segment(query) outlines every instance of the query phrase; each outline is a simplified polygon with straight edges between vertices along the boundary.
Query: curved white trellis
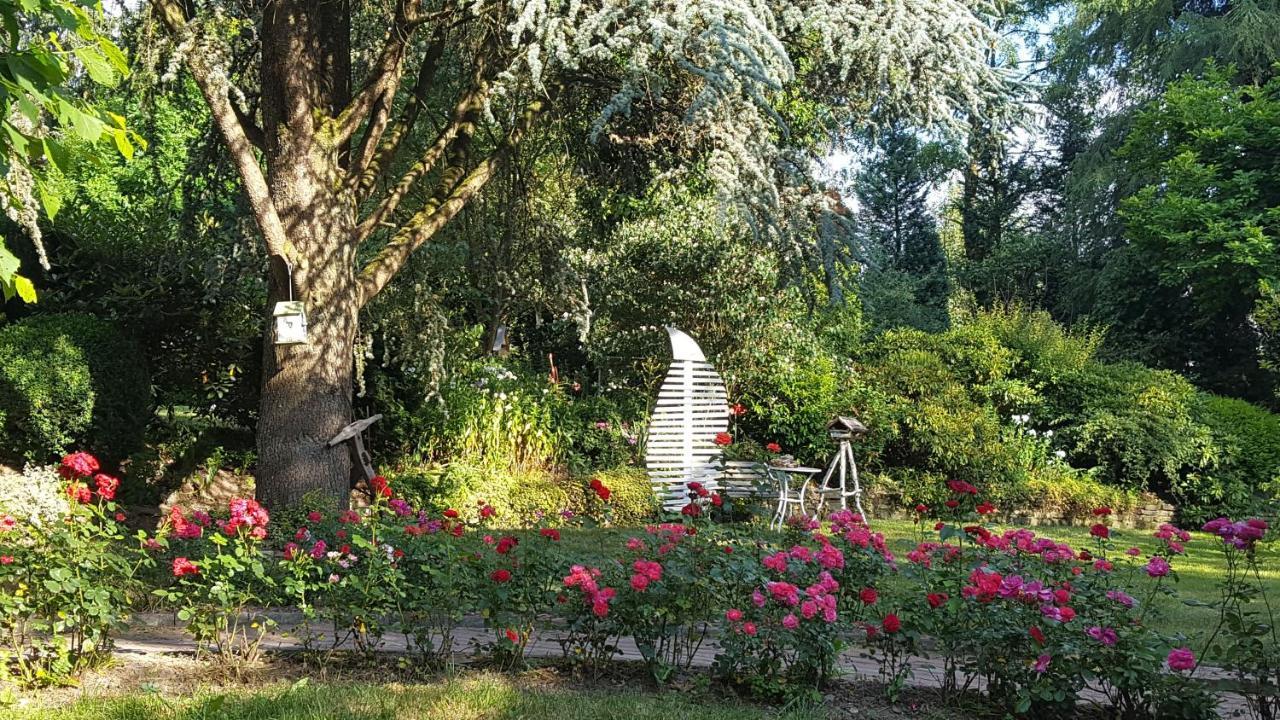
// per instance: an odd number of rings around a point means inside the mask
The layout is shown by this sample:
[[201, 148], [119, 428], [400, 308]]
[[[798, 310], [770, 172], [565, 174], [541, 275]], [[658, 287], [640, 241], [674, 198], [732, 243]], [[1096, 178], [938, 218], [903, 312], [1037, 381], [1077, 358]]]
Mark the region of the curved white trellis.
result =
[[688, 502], [687, 483], [698, 480], [709, 489], [716, 490], [720, 473], [721, 448], [714, 443], [715, 435], [728, 430], [729, 406], [723, 381], [692, 338], [678, 329], [668, 326], [673, 360], [659, 391], [649, 426], [646, 450], [646, 468], [656, 495], [667, 510], [678, 510]]

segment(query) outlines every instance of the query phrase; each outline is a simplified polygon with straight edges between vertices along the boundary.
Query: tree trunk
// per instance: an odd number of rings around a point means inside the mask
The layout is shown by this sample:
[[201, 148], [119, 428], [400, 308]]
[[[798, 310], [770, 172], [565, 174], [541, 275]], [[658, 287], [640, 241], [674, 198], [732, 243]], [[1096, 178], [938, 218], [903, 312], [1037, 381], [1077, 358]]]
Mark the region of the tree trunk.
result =
[[[333, 497], [344, 508], [350, 488], [351, 461], [346, 443], [330, 449], [326, 443], [352, 420], [353, 345], [358, 312], [351, 293], [354, 286], [354, 272], [323, 263], [304, 272], [294, 269], [294, 280], [308, 313], [308, 344], [275, 346], [274, 333], [269, 323], [265, 340], [262, 395], [257, 435], [258, 455], [258, 498], [269, 507], [296, 506], [308, 491], [320, 491]], [[268, 306], [283, 298], [277, 289]]]
[[351, 457], [345, 444], [331, 449], [326, 443], [352, 420], [353, 343], [358, 323], [359, 295], [356, 283], [353, 200], [342, 184], [347, 145], [326, 141], [322, 118], [333, 115], [350, 99], [348, 3], [344, 2], [313, 3], [302, 0], [276, 0], [265, 10], [263, 22], [262, 105], [268, 187], [298, 264], [294, 267], [273, 266], [269, 279], [268, 310], [290, 295], [304, 303], [308, 324], [308, 344], [276, 346], [269, 317], [264, 351], [263, 387], [258, 425], [258, 496], [269, 508], [297, 505], [308, 491], [323, 491], [345, 508], [350, 488]]

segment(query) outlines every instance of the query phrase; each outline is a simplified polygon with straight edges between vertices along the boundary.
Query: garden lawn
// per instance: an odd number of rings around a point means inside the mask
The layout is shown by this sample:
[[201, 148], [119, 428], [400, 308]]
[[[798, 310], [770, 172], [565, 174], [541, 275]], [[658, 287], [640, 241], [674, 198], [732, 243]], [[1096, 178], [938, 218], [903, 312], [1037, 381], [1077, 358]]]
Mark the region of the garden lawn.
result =
[[487, 673], [423, 684], [279, 684], [226, 693], [207, 693], [173, 698], [147, 693], [81, 700], [69, 706], [51, 709], [0, 711], [0, 716], [17, 720], [312, 720], [469, 720], [474, 719], [497, 720], [671, 720], [675, 718], [698, 720], [751, 720], [757, 718], [785, 718], [791, 720], [816, 720], [826, 714], [800, 711], [784, 713], [699, 692], [641, 692], [530, 687], [509, 676]]
[[[1217, 538], [1197, 531], [1187, 546], [1187, 554], [1172, 563], [1177, 576], [1173, 584], [1179, 595], [1178, 599], [1162, 595], [1155, 599], [1161, 614], [1149, 621], [1153, 627], [1170, 634], [1183, 633], [1193, 640], [1202, 639], [1205, 633], [1212, 631], [1217, 615], [1211, 608], [1187, 606], [1182, 600], [1187, 599], [1209, 602], [1218, 598], [1216, 584], [1225, 567]], [[644, 530], [640, 528], [592, 528], [565, 531], [562, 536], [567, 550], [587, 561], [599, 562], [626, 556], [624, 545], [627, 538]], [[920, 527], [907, 520], [873, 520], [872, 529], [885, 534], [888, 545], [900, 559], [920, 540]], [[1144, 560], [1160, 543], [1152, 536], [1153, 530], [1115, 529], [1112, 536], [1116, 550], [1111, 557], [1119, 569], [1128, 559], [1122, 552], [1131, 545], [1140, 548]], [[1085, 526], [1042, 526], [1032, 528], [1037, 534], [1070, 544], [1073, 548], [1095, 550], [1094, 540]], [[1264, 581], [1272, 598], [1280, 598], [1280, 543], [1272, 541], [1259, 546]], [[781, 535], [761, 526], [757, 534], [764, 539], [781, 540]], [[886, 583], [905, 582], [890, 575]], [[931, 531], [927, 534], [936, 541], [936, 534]]]

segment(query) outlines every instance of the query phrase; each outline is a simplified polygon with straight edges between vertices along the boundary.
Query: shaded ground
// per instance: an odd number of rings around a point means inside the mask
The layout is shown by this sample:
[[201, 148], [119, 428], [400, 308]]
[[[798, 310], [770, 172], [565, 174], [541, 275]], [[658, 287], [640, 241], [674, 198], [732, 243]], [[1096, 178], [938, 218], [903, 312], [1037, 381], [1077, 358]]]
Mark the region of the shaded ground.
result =
[[117, 665], [87, 674], [81, 687], [43, 691], [0, 713], [11, 720], [246, 720], [262, 718], [367, 720], [486, 719], [571, 720], [605, 718], [647, 720], [718, 720], [768, 718], [798, 720], [873, 719], [966, 720], [986, 716], [979, 705], [943, 708], [929, 690], [907, 689], [896, 704], [887, 700], [882, 685], [864, 682], [836, 682], [816, 706], [790, 707], [748, 702], [729, 688], [709, 683], [703, 674], [682, 676], [664, 688], [654, 688], [644, 668], [634, 663], [614, 663], [604, 676], [589, 676], [555, 665], [510, 674], [462, 667], [449, 674], [421, 676], [402, 666], [347, 664], [342, 670], [316, 668], [295, 657], [275, 657], [239, 681], [210, 678], [208, 665], [183, 656], [153, 654], [142, 656], [121, 655]]
[[[66, 720], [126, 717], [185, 718], [207, 717], [189, 708], [210, 693], [226, 693], [230, 687], [237, 698], [263, 682], [270, 684], [269, 694], [280, 697], [288, 688], [275, 686], [293, 679], [347, 686], [354, 685], [352, 702], [364, 709], [336, 717], [416, 718], [434, 715], [401, 714], [393, 708], [382, 714], [368, 714], [362, 694], [374, 692], [363, 686], [390, 688], [425, 686], [438, 695], [440, 683], [458, 679], [422, 675], [406, 652], [406, 639], [401, 633], [387, 633], [380, 648], [380, 656], [372, 661], [339, 649], [323, 663], [305, 664], [297, 639], [289, 633], [298, 616], [282, 613], [279, 628], [263, 644], [272, 654], [266, 664], [235, 676], [217, 674], [216, 665], [194, 661], [192, 644], [167, 614], [142, 615], [135, 619], [152, 623], [136, 625], [117, 639], [116, 666], [86, 675], [80, 688], [34, 691], [19, 699], [17, 706], [56, 708], [87, 702], [91, 710], [75, 710], [70, 716], [32, 710], [14, 717]], [[544, 667], [540, 674], [499, 675], [490, 683], [546, 683], [551, 687], [604, 694], [583, 700], [553, 695], [544, 699], [548, 713], [562, 704], [597, 706], [602, 714], [581, 717], [649, 718], [647, 711], [631, 714], [631, 699], [612, 707], [610, 696], [620, 691], [647, 690], [645, 697], [633, 701], [643, 708], [651, 701], [688, 703], [689, 697], [666, 698], [666, 692], [705, 693], [714, 687], [720, 696], [707, 711], [704, 699], [687, 708], [664, 708], [680, 713], [674, 717], [719, 718], [720, 702], [742, 703], [707, 674], [719, 647], [709, 638], [693, 657], [693, 671], [659, 692], [639, 661], [641, 656], [630, 638], [620, 638], [616, 660], [607, 664], [601, 677], [546, 669], [558, 665], [563, 652], [552, 629], [537, 632], [527, 647], [527, 656]], [[878, 677], [880, 664], [855, 646], [842, 654], [839, 661], [840, 679], [817, 707], [792, 716], [808, 718], [872, 718], [921, 717], [942, 720], [984, 717], [991, 713], [978, 700], [963, 708], [943, 708], [934, 698], [942, 679], [940, 661], [923, 655], [910, 658], [913, 672], [897, 703], [888, 703]], [[486, 661], [474, 648], [494, 640], [476, 617], [456, 630], [454, 641], [456, 667], [483, 668]], [[457, 707], [459, 714], [439, 717], [542, 717], [520, 701], [512, 707], [530, 715], [506, 715], [507, 707]], [[1078, 717], [1092, 717], [1103, 697], [1088, 688], [1080, 694]], [[1245, 710], [1241, 697], [1224, 694], [1219, 709], [1223, 717], [1239, 716]], [[213, 716], [226, 718], [325, 717], [291, 710], [282, 714], [271, 712]], [[758, 717], [760, 712], [776, 713], [778, 708], [754, 705], [731, 717]], [[177, 698], [182, 706], [151, 706], [144, 704], [160, 698]], [[1219, 674], [1211, 668], [1201, 668], [1201, 677]], [[428, 703], [454, 702], [431, 695]], [[117, 703], [123, 703], [127, 714], [117, 714]], [[102, 701], [123, 694], [126, 699]]]

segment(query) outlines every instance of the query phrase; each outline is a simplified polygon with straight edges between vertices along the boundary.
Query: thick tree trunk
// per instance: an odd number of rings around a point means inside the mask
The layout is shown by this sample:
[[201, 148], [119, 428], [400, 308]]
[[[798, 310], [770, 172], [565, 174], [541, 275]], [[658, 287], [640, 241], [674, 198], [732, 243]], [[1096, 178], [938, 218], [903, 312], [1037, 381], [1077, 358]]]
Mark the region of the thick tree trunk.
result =
[[332, 496], [344, 507], [348, 493], [351, 464], [347, 445], [330, 448], [326, 442], [352, 420], [353, 345], [358, 313], [352, 294], [354, 275], [349, 268], [334, 267], [334, 263], [321, 263], [302, 272], [295, 268], [294, 279], [308, 312], [309, 343], [276, 347], [270, 326], [266, 334], [262, 396], [257, 436], [258, 454], [258, 498], [270, 507], [296, 506], [307, 492], [319, 491]]
[[293, 297], [304, 302], [308, 320], [309, 343], [278, 347], [269, 321], [264, 353], [262, 401], [258, 427], [258, 497], [271, 508], [296, 505], [307, 492], [323, 491], [345, 507], [349, 491], [351, 460], [347, 446], [328, 447], [327, 441], [352, 420], [353, 347], [359, 310], [354, 251], [354, 206], [342, 183], [347, 146], [326, 140], [323, 119], [332, 116], [349, 100], [349, 9], [345, 2], [314, 3], [303, 0], [277, 0], [264, 11], [262, 80], [267, 180], [271, 197], [286, 232], [296, 266], [272, 268], [268, 308], [289, 296], [291, 279]]

